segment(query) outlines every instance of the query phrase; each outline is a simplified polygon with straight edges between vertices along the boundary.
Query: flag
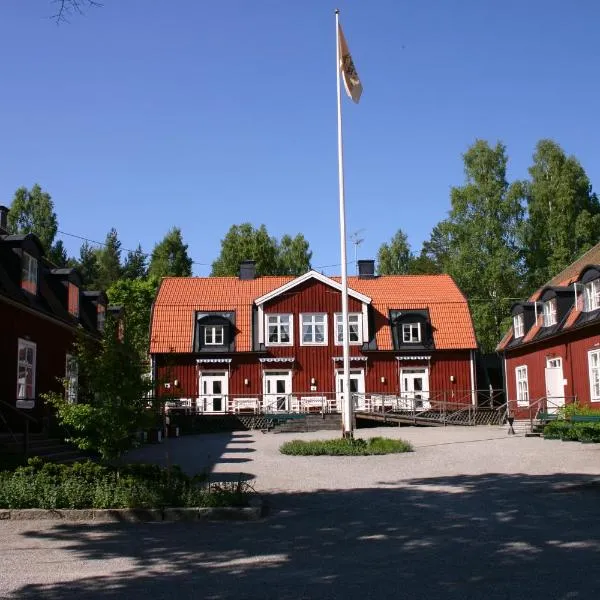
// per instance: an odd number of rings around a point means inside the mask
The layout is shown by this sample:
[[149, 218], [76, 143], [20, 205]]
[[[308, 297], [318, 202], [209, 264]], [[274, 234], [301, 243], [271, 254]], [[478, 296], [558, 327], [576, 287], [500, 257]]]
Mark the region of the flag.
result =
[[340, 68], [347, 94], [355, 103], [359, 102], [362, 92], [362, 86], [346, 41], [340, 24], [338, 25], [340, 62]]

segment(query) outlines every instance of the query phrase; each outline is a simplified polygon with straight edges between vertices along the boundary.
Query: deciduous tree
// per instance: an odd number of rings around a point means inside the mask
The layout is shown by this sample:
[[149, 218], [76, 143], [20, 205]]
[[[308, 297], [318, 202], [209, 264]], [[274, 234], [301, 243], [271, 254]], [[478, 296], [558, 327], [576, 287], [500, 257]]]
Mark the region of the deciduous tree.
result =
[[377, 256], [377, 270], [380, 275], [395, 275], [406, 274], [410, 272], [413, 259], [407, 236], [400, 228], [394, 235], [389, 243], [383, 243], [380, 247]]
[[8, 215], [8, 226], [11, 233], [22, 234], [32, 233], [39, 238], [45, 251], [48, 253], [51, 249], [58, 227], [58, 222], [51, 196], [36, 183], [29, 191], [26, 187], [20, 187], [15, 193]]
[[282, 236], [277, 248], [278, 254], [278, 263], [277, 274], [298, 276], [310, 270], [312, 253], [309, 248], [309, 244], [302, 234], [298, 234], [293, 238], [287, 234]]

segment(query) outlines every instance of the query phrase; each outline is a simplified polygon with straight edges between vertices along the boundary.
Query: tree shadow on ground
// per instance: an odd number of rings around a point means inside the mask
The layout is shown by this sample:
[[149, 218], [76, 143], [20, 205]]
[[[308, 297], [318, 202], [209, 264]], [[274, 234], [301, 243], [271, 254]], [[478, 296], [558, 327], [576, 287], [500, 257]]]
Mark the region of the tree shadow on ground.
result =
[[590, 599], [600, 597], [600, 584], [597, 571], [600, 554], [600, 486], [591, 476], [568, 474], [542, 476], [486, 474], [382, 482], [380, 488], [268, 495], [265, 499], [271, 505], [271, 516], [257, 523], [185, 523], [88, 525], [56, 524], [41, 531], [33, 524], [24, 535], [33, 540], [62, 547], [69, 561], [111, 561], [110, 574], [49, 585], [26, 584], [11, 597], [55, 600], [74, 597], [98, 600], [113, 598], [200, 598], [224, 600], [238, 598], [384, 598], [391, 595], [398, 598], [491, 599]]

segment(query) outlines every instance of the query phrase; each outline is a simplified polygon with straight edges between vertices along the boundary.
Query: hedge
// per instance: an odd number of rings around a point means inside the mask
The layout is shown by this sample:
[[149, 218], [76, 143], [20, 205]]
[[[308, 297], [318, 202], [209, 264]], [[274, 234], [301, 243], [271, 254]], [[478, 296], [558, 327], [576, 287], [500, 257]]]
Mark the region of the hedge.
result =
[[574, 441], [600, 443], [600, 423], [571, 423], [567, 421], [558, 420], [548, 423], [544, 428], [543, 434], [545, 439], [560, 439], [564, 441]]

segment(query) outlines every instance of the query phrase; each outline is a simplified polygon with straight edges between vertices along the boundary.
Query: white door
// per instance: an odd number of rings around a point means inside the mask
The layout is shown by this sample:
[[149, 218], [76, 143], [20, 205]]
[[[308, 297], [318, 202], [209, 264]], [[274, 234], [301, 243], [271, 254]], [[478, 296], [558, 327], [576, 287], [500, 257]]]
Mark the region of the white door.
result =
[[290, 410], [290, 398], [292, 391], [292, 371], [265, 371], [263, 375], [263, 409], [265, 413], [282, 412]]
[[[364, 410], [365, 406], [365, 384], [364, 369], [352, 369], [350, 372], [350, 392], [354, 400], [354, 410]], [[336, 370], [336, 408], [337, 412], [342, 412], [342, 409], [344, 397], [344, 381], [343, 370]]]
[[562, 365], [562, 358], [548, 358], [546, 363], [545, 376], [547, 407], [547, 412], [554, 413], [565, 404], [563, 372]]
[[400, 375], [401, 385], [401, 401], [406, 408], [425, 409], [430, 407], [429, 398], [429, 389], [428, 368], [403, 368]]
[[200, 387], [199, 410], [202, 412], [226, 412], [227, 408], [228, 388], [228, 373], [219, 371], [217, 372], [200, 372]]

